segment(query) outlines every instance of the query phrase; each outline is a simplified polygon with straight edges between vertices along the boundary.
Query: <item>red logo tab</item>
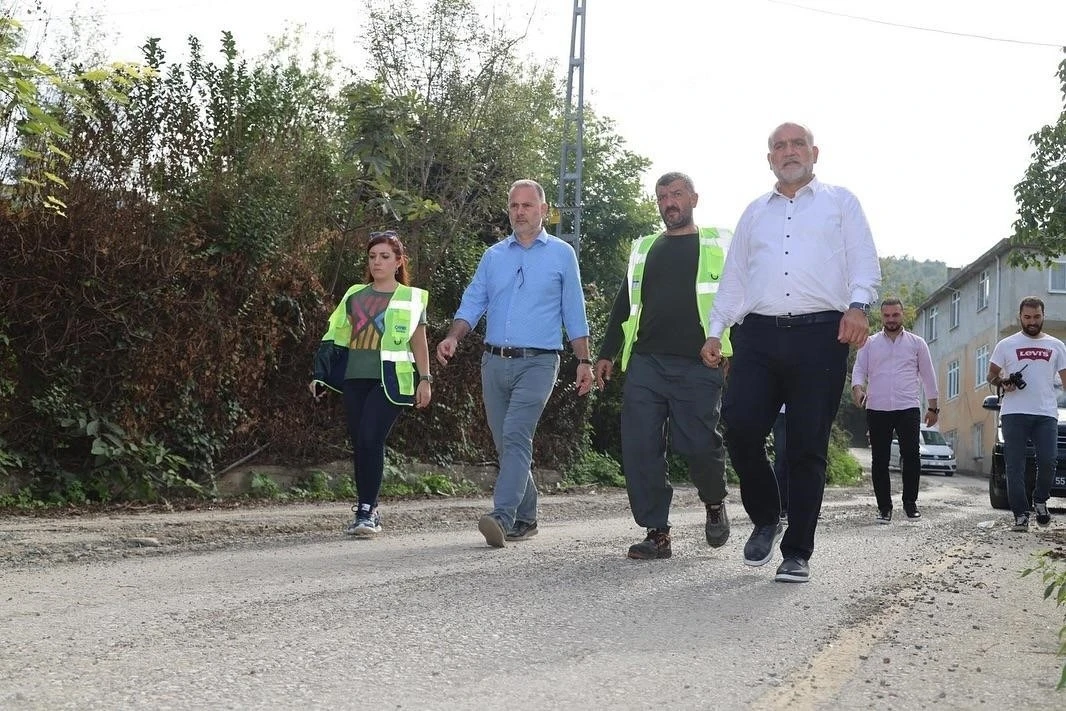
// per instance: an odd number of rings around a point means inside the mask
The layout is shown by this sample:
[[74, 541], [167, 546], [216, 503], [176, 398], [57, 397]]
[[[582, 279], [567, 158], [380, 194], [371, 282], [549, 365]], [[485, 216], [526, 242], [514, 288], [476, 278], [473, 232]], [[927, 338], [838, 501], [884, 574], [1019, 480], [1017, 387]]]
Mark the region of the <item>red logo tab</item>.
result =
[[1020, 348], [1016, 350], [1016, 356], [1019, 361], [1026, 360], [1042, 360], [1050, 362], [1052, 354], [1052, 350], [1047, 348], [1028, 347], [1026, 348]]

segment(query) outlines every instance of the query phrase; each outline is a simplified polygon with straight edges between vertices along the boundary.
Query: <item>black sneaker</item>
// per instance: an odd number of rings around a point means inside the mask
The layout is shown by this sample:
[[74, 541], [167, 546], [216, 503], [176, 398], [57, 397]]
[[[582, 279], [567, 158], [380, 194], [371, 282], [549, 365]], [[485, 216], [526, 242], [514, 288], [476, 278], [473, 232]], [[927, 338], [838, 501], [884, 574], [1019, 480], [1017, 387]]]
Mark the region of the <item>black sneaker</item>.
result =
[[669, 530], [657, 529], [648, 529], [646, 539], [629, 547], [628, 554], [629, 558], [646, 560], [671, 558], [672, 554]]
[[538, 533], [537, 521], [530, 522], [520, 521], [516, 520], [515, 524], [510, 531], [508, 531], [505, 537], [507, 541], [522, 541], [532, 537]]
[[910, 519], [916, 519], [921, 518], [921, 513], [915, 504], [905, 504], [904, 508], [906, 515]]
[[782, 582], [803, 583], [809, 581], [809, 565], [807, 561], [801, 558], [795, 557], [784, 558], [784, 560], [777, 570], [775, 577], [775, 582]]
[[1012, 532], [1027, 532], [1029, 528], [1029, 514], [1025, 513], [1015, 517], [1015, 522], [1011, 529]]
[[1036, 515], [1036, 520], [1037, 524], [1044, 526], [1049, 524], [1051, 520], [1051, 517], [1048, 509], [1047, 502], [1035, 503], [1034, 508]]
[[489, 546], [500, 548], [505, 547], [505, 530], [499, 520], [491, 514], [486, 514], [479, 519], [478, 528], [479, 532], [481, 532]]
[[761, 566], [767, 563], [773, 555], [775, 545], [778, 538], [783, 532], [783, 527], [779, 522], [775, 524], [756, 526], [744, 547], [744, 564], [751, 566]]
[[879, 510], [876, 521], [881, 524], [889, 524], [892, 519], [892, 509], [885, 510]]
[[705, 503], [706, 513], [705, 535], [708, 544], [715, 548], [725, 545], [729, 538], [730, 532], [730, 526], [725, 503], [721, 502], [717, 504]]

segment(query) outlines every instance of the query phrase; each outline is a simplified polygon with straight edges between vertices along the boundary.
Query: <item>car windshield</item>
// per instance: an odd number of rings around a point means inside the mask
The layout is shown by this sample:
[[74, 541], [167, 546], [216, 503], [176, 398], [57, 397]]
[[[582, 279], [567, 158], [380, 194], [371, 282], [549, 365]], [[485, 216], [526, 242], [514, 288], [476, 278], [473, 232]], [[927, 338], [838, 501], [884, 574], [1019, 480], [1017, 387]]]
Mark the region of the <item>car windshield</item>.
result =
[[921, 432], [924, 443], [928, 445], [947, 445], [946, 441], [940, 432], [935, 430], [922, 430]]

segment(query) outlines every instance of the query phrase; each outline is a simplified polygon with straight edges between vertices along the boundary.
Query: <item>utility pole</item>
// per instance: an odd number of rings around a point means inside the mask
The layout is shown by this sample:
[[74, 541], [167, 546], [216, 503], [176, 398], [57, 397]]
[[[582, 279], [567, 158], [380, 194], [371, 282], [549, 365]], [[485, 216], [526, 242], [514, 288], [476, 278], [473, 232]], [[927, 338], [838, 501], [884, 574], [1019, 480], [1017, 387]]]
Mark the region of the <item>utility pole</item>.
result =
[[[557, 207], [559, 215], [558, 237], [570, 243], [580, 259], [584, 119], [583, 119], [584, 97], [585, 11], [585, 0], [574, 0], [574, 4], [566, 101], [559, 174]], [[575, 74], [577, 79], [576, 104], [575, 109]]]

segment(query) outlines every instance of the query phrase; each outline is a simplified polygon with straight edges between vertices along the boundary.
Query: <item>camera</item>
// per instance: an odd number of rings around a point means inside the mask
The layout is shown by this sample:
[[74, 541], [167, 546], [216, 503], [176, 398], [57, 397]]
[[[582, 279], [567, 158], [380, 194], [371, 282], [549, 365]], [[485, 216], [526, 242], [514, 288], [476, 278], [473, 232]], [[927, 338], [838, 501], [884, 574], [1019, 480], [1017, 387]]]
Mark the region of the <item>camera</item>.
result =
[[1003, 379], [1003, 382], [1012, 384], [1016, 389], [1020, 390], [1025, 388], [1027, 384], [1024, 380], [1021, 372], [1019, 371], [1010, 374], [1009, 376]]

